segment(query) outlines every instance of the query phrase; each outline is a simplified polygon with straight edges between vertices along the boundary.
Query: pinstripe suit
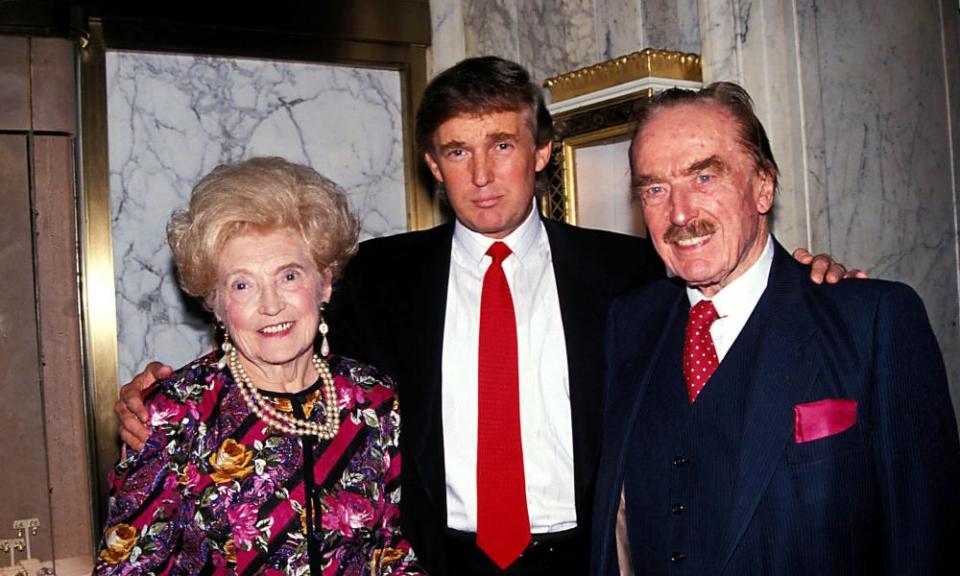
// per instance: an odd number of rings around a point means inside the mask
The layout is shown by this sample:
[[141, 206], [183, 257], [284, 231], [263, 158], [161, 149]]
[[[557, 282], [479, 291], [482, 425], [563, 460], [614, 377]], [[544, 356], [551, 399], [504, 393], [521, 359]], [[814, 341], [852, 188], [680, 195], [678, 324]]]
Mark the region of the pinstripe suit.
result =
[[[625, 497], [630, 547], [637, 574], [957, 574], [960, 559], [950, 542], [960, 531], [960, 446], [941, 355], [919, 297], [903, 284], [870, 280], [818, 286], [807, 280], [807, 269], [795, 263], [778, 244], [767, 287], [749, 320], [695, 405], [688, 405], [681, 377], [683, 327], [689, 305], [682, 282], [667, 279], [619, 298], [612, 306], [608, 328], [608, 381], [605, 396], [604, 435], [594, 514], [592, 574], [616, 574], [615, 521], [622, 487]], [[797, 444], [794, 435], [794, 406], [823, 399], [847, 399], [857, 401], [857, 421], [852, 428], [819, 440]]]

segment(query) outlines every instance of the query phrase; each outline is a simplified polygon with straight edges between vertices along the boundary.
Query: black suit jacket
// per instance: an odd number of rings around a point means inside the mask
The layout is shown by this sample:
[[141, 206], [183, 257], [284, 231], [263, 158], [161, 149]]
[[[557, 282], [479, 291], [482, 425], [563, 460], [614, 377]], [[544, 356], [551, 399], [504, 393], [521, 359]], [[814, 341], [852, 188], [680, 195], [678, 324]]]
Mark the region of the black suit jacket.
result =
[[[960, 563], [952, 542], [960, 531], [960, 445], [941, 355], [919, 297], [904, 284], [873, 280], [847, 281], [831, 286], [810, 283], [807, 268], [795, 263], [778, 244], [768, 285], [744, 329], [713, 376], [739, 374], [742, 379], [711, 379], [691, 410], [712, 408], [700, 405], [708, 394], [730, 396], [743, 386], [742, 420], [723, 422], [710, 433], [716, 438], [736, 426], [732, 452], [703, 451], [696, 462], [676, 465], [675, 453], [684, 415], [650, 426], [661, 412], [651, 413], [649, 403], [663, 404], [665, 380], [677, 384], [676, 395], [684, 395], [679, 375], [673, 379], [662, 368], [672, 362], [678, 370], [683, 340], [665, 334], [682, 330], [689, 304], [682, 282], [664, 280], [625, 296], [612, 305], [607, 339], [609, 357], [603, 444], [595, 507], [592, 574], [617, 575], [615, 524], [621, 487], [626, 488], [628, 525], [649, 538], [634, 538], [634, 562], [646, 574], [668, 574], [673, 554], [684, 553], [682, 570], [690, 574], [957, 574]], [[813, 441], [797, 441], [795, 406], [829, 399], [856, 401], [856, 424], [845, 430]], [[733, 463], [730, 490], [720, 495], [722, 513], [698, 516], [689, 506], [681, 514], [670, 508], [681, 482], [715, 486], [719, 475], [710, 474]], [[670, 540], [695, 516], [698, 537], [687, 542], [691, 549], [677, 550]], [[630, 508], [631, 493], [638, 495], [639, 507]]]
[[[402, 416], [401, 449], [402, 459], [402, 528], [430, 574], [457, 574], [442, 552], [446, 525], [446, 502], [441, 401], [441, 358], [453, 228], [452, 222], [429, 230], [364, 241], [337, 287], [328, 313], [333, 349], [342, 354], [375, 365], [393, 376], [397, 383]], [[545, 220], [554, 266], [568, 358], [575, 466], [574, 474], [578, 525], [589, 530], [596, 468], [600, 442], [601, 394], [604, 378], [603, 332], [608, 305], [615, 296], [663, 275], [663, 266], [648, 241], [630, 236], [580, 228]]]

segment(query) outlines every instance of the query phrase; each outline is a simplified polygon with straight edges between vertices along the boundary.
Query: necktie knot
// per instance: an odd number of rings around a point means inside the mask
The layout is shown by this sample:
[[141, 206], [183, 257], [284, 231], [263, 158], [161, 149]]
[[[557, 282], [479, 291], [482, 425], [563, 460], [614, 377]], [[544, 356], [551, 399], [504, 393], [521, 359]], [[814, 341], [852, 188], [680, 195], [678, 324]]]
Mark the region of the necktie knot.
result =
[[702, 300], [689, 309], [689, 323], [702, 329], [708, 329], [719, 316], [715, 307], [711, 300]]
[[513, 252], [504, 242], [498, 241], [492, 244], [488, 249], [486, 254], [492, 257], [494, 265], [499, 265]]

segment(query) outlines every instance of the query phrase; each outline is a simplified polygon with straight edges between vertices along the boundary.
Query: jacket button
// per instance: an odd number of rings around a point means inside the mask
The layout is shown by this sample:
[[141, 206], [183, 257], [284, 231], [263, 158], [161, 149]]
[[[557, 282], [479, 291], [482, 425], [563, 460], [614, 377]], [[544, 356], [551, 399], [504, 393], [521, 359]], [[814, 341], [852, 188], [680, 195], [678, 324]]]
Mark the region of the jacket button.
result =
[[684, 505], [679, 503], [676, 503], [672, 505], [671, 510], [672, 514], [676, 515], [680, 515], [681, 514], [685, 511], [685, 507]]
[[671, 557], [671, 562], [675, 564], [678, 564], [683, 562], [686, 558], [685, 554], [679, 553], [674, 553]]
[[686, 465], [688, 461], [685, 457], [681, 456], [678, 456], [673, 459], [673, 465], [675, 468], [679, 468], [684, 466]]

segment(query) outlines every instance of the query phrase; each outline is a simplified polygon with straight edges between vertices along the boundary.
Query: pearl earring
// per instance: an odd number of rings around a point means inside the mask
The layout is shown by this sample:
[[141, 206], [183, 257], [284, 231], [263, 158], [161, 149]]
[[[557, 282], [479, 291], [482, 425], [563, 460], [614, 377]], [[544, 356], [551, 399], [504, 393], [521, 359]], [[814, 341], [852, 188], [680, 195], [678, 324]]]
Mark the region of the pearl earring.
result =
[[329, 327], [326, 322], [323, 315], [324, 306], [321, 304], [319, 315], [320, 319], [318, 331], [321, 336], [321, 340], [320, 351], [321, 357], [325, 358], [329, 356], [330, 350], [327, 335], [329, 332]]
[[234, 347], [230, 339], [229, 333], [225, 326], [221, 324], [224, 332], [223, 341], [221, 347], [222, 355], [218, 361], [218, 366], [222, 371], [228, 366], [228, 358], [230, 354], [234, 349]]

